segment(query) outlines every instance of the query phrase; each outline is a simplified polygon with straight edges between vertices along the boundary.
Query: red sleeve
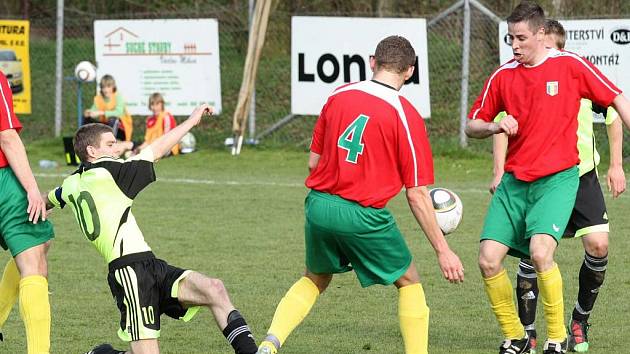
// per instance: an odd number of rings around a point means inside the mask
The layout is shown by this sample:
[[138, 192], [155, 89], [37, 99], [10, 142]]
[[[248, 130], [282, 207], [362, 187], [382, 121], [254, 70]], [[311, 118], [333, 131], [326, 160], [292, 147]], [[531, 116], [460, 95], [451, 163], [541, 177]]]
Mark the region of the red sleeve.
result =
[[311, 142], [310, 151], [315, 153], [321, 155], [323, 151], [323, 146], [325, 134], [326, 122], [326, 111], [331, 99], [329, 97], [329, 100], [324, 106], [316, 122], [313, 133]]
[[577, 77], [579, 81], [579, 88], [582, 97], [587, 98], [603, 107], [607, 107], [611, 105], [613, 100], [621, 93], [621, 90], [604, 75], [600, 71], [598, 68], [585, 58], [574, 55], [575, 60], [572, 61], [578, 73]]
[[410, 102], [401, 96], [401, 101], [405, 117], [400, 117], [398, 127], [398, 148], [399, 170], [403, 183], [407, 188], [421, 186], [431, 185], [434, 181], [434, 175], [432, 153], [423, 119]]
[[14, 130], [20, 131], [22, 127], [13, 110], [13, 106], [12, 93], [8, 82], [6, 78], [2, 72], [0, 72], [0, 131], [11, 129], [16, 129]]
[[174, 118], [171, 114], [167, 112], [163, 121], [163, 128], [165, 132], [168, 131], [169, 131], [175, 127], [176, 126], [176, 122]]
[[499, 68], [487, 79], [481, 92], [475, 101], [468, 116], [469, 119], [481, 119], [487, 122], [492, 122], [498, 113], [505, 110], [504, 108], [499, 89], [499, 74], [502, 68]]

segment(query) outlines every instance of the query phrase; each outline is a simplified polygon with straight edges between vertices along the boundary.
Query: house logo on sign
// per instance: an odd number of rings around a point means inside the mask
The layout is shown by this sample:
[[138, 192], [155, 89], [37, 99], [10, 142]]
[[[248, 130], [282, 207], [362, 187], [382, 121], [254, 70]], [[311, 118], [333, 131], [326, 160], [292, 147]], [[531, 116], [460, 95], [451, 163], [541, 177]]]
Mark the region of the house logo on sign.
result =
[[135, 39], [139, 38], [137, 35], [123, 27], [119, 27], [111, 32], [105, 35], [106, 42], [105, 42], [104, 46], [109, 53], [116, 52], [123, 52], [119, 48], [124, 50], [124, 43], [131, 39]]

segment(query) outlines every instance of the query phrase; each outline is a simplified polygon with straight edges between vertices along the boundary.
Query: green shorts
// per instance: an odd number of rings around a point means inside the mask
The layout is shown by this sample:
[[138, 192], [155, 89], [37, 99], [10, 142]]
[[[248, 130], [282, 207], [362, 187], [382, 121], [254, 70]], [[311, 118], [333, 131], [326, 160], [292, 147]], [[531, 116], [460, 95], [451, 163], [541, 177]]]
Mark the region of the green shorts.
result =
[[534, 234], [548, 234], [558, 241], [563, 235], [566, 226], [574, 207], [579, 180], [577, 167], [570, 168], [532, 182], [526, 182], [518, 180], [509, 172], [504, 175], [492, 198], [486, 217], [481, 235], [481, 240], [494, 240], [510, 247], [508, 254], [517, 257], [530, 257], [529, 240]]
[[393, 283], [405, 273], [412, 261], [411, 253], [389, 210], [365, 207], [337, 196], [312, 190], [305, 200], [305, 225], [306, 267], [310, 272], [318, 274], [330, 274], [346, 272], [354, 269], [363, 288], [375, 284], [389, 285]]
[[28, 220], [29, 215], [27, 214], [28, 202], [26, 192], [17, 179], [10, 167], [0, 168], [0, 246], [4, 249], [9, 249], [13, 257], [28, 249], [46, 242], [54, 237], [54, 233], [52, 225], [49, 221], [39, 221], [35, 225]]

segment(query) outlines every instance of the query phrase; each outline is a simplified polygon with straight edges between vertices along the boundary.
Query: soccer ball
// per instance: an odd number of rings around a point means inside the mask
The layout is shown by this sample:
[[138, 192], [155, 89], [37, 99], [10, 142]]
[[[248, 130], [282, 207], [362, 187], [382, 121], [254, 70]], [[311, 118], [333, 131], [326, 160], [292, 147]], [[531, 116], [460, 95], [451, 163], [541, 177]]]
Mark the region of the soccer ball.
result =
[[183, 136], [179, 144], [180, 144], [180, 153], [185, 154], [195, 151], [196, 141], [195, 137], [194, 136], [191, 132], [188, 132], [187, 134]]
[[435, 188], [430, 190], [430, 195], [436, 215], [438, 223], [442, 231], [445, 235], [451, 233], [456, 230], [462, 219], [463, 209], [463, 205], [459, 197], [453, 192], [444, 188]]
[[77, 79], [82, 82], [93, 82], [96, 78], [96, 68], [93, 64], [88, 61], [81, 61], [75, 68], [74, 74]]

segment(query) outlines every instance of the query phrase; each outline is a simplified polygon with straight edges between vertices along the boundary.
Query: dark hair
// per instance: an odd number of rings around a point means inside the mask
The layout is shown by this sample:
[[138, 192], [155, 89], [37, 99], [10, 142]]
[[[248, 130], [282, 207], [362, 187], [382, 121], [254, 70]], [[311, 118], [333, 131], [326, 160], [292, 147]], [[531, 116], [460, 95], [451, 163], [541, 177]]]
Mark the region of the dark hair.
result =
[[377, 45], [374, 56], [377, 69], [382, 69], [400, 74], [406, 71], [410, 67], [414, 66], [416, 57], [415, 51], [408, 40], [401, 36], [394, 35], [381, 40]]
[[98, 147], [101, 141], [101, 134], [109, 132], [113, 134], [112, 128], [107, 125], [99, 123], [92, 123], [81, 126], [76, 132], [73, 143], [75, 153], [81, 161], [86, 162], [88, 158], [87, 151], [88, 146]]
[[117, 88], [115, 80], [112, 75], [106, 74], [101, 79], [99, 84], [101, 96], [103, 96], [104, 98], [103, 87], [112, 85], [114, 94], [117, 90]]
[[566, 34], [564, 28], [561, 23], [556, 20], [552, 19], [548, 19], [545, 23], [545, 35], [554, 35], [556, 40], [556, 46], [560, 49], [564, 49], [566, 42]]
[[527, 22], [531, 31], [535, 34], [539, 28], [544, 27], [545, 23], [545, 16], [544, 11], [536, 2], [530, 1], [523, 1], [515, 8], [507, 19], [507, 22], [512, 24], [522, 22]]

